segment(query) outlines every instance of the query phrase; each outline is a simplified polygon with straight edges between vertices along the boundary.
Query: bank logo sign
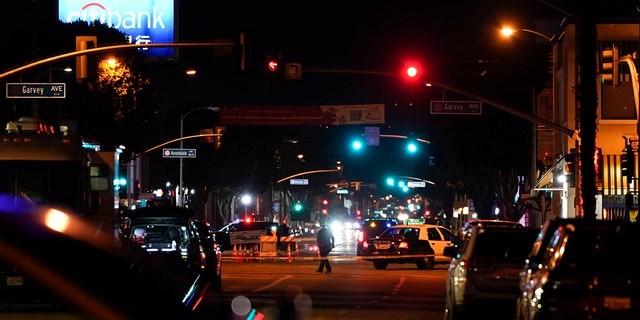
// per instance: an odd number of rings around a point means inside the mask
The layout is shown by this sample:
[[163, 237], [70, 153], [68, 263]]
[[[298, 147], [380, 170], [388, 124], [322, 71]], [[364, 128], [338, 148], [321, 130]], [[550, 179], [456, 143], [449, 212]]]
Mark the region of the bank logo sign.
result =
[[[116, 0], [105, 0], [94, 2], [83, 0], [59, 0], [58, 9], [58, 18], [62, 21], [68, 23], [79, 21], [92, 22], [96, 21], [115, 28], [127, 35], [131, 44], [164, 43], [174, 43], [174, 0], [138, 0], [134, 1]], [[174, 48], [141, 48], [147, 55], [155, 57], [174, 57]]]

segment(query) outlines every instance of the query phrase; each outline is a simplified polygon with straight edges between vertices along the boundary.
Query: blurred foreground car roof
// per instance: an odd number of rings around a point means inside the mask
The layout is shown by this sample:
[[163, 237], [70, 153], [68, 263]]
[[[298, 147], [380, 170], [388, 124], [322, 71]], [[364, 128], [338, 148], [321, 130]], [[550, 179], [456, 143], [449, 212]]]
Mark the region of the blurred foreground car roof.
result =
[[[136, 251], [120, 248], [112, 235], [95, 229], [76, 216], [57, 210], [32, 204], [16, 196], [0, 194], [0, 265], [10, 266], [31, 283], [34, 283], [56, 303], [91, 319], [146, 319], [155, 317], [188, 319], [197, 305], [199, 294], [203, 294], [205, 286], [183, 272], [169, 268], [154, 256], [141, 254]], [[11, 287], [5, 284], [0, 289], [0, 298], [4, 304], [13, 300]]]

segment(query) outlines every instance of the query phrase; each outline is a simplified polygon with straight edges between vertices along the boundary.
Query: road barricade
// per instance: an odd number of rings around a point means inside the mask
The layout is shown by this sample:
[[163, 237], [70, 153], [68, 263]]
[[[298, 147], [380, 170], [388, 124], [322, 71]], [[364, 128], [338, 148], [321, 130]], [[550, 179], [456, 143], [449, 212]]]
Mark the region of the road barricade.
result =
[[277, 236], [261, 235], [260, 238], [260, 260], [269, 259], [275, 259], [278, 257], [277, 244]]
[[297, 239], [293, 236], [281, 236], [279, 239], [279, 245], [278, 250], [281, 250], [282, 252], [286, 252], [288, 251], [297, 253], [298, 251], [296, 240]]

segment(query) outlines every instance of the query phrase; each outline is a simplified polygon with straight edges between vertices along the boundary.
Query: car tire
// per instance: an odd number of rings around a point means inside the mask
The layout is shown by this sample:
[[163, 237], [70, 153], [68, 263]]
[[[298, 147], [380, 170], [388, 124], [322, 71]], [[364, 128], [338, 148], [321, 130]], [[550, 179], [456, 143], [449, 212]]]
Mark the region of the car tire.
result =
[[420, 258], [416, 263], [417, 268], [421, 270], [433, 269], [435, 266], [435, 258], [433, 257], [426, 257], [424, 258]]
[[376, 269], [383, 270], [387, 268], [388, 264], [388, 262], [383, 260], [375, 260], [374, 259], [373, 264]]

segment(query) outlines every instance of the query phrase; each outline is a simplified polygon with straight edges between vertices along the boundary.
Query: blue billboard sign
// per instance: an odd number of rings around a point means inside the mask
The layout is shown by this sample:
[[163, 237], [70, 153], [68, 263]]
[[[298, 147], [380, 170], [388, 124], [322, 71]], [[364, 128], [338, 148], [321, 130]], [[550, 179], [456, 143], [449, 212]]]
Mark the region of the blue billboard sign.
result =
[[[111, 26], [126, 34], [131, 44], [163, 44], [174, 43], [174, 0], [138, 0], [134, 1], [122, 0], [106, 0], [98, 1], [76, 0], [58, 0], [58, 18], [62, 21], [68, 23], [75, 22], [79, 20], [89, 23], [95, 21]], [[174, 48], [155, 47], [153, 48], [141, 48], [147, 55], [155, 57], [174, 57]]]

